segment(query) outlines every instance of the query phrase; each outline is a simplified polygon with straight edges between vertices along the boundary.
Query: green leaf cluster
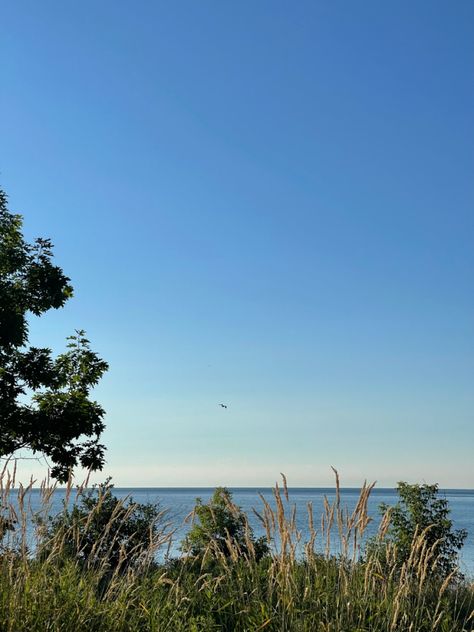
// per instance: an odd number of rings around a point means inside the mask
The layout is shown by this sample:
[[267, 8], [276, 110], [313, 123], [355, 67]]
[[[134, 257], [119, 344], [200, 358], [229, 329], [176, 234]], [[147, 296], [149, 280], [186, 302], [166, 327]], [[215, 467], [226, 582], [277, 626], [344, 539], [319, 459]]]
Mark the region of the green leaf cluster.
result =
[[99, 441], [104, 425], [105, 410], [89, 397], [90, 389], [95, 386], [109, 366], [92, 350], [82, 330], [70, 337], [67, 352], [54, 359], [51, 349], [28, 346], [28, 319], [31, 315], [40, 316], [49, 310], [61, 308], [72, 295], [73, 291], [70, 280], [53, 261], [53, 248], [50, 240], [38, 238], [31, 245], [23, 239], [21, 215], [9, 213], [6, 194], [0, 190], [0, 456], [11, 456], [23, 448], [45, 455], [52, 463], [52, 476], [62, 481], [66, 480], [71, 470], [78, 465], [95, 470], [103, 468], [105, 447]]
[[394, 543], [398, 561], [400, 565], [408, 560], [412, 551], [414, 538], [422, 534], [427, 547], [432, 547], [433, 556], [436, 560], [435, 573], [445, 577], [457, 569], [459, 552], [462, 547], [467, 536], [466, 530], [462, 529], [454, 530], [448, 502], [445, 498], [439, 496], [438, 484], [409, 484], [405, 482], [399, 482], [397, 486], [399, 500], [395, 506], [390, 507], [386, 504], [380, 504], [380, 511], [384, 514], [390, 512], [390, 524], [388, 534], [389, 539]]
[[112, 483], [108, 480], [81, 494], [79, 498], [70, 508], [65, 504], [63, 511], [57, 515], [49, 518], [40, 555], [43, 559], [50, 554], [51, 543], [59, 538], [64, 540], [63, 553], [87, 568], [100, 568], [107, 571], [122, 570], [139, 563], [153, 551], [154, 542], [158, 532], [163, 514], [156, 503], [136, 503], [131, 496], [125, 501], [114, 496]]
[[245, 513], [233, 503], [231, 491], [224, 487], [217, 487], [207, 505], [201, 499], [197, 497], [194, 512], [196, 520], [181, 545], [182, 550], [199, 559], [203, 559], [207, 555], [210, 559], [220, 554], [227, 558], [235, 554], [246, 557], [254, 557], [257, 561], [269, 552], [269, 548], [265, 538], [255, 538]]

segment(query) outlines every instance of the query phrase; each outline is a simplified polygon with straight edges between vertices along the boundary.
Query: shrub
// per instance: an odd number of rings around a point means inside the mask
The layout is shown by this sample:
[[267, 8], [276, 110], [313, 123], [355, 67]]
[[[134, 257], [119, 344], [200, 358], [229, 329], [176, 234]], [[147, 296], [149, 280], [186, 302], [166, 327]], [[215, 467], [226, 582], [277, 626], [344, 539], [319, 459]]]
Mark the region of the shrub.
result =
[[217, 487], [208, 504], [204, 504], [201, 498], [197, 498], [194, 513], [198, 520], [192, 527], [182, 543], [181, 548], [184, 552], [189, 553], [198, 558], [202, 558], [206, 556], [215, 557], [220, 554], [227, 558], [238, 555], [254, 558], [258, 561], [269, 552], [268, 545], [264, 537], [255, 539], [246, 515], [241, 509], [232, 502], [232, 494], [226, 487]]
[[113, 493], [113, 486], [108, 478], [107, 481], [82, 494], [79, 501], [69, 509], [66, 504], [62, 513], [49, 519], [45, 537], [40, 548], [40, 556], [51, 555], [51, 543], [62, 542], [62, 553], [77, 560], [80, 564], [89, 567], [100, 567], [109, 570], [124, 569], [150, 560], [155, 552], [157, 541], [163, 529], [162, 518], [164, 514], [157, 505], [149, 503], [143, 504], [134, 502], [131, 497], [126, 500], [118, 499]]
[[427, 548], [431, 548], [436, 563], [431, 567], [434, 573], [443, 577], [455, 572], [458, 566], [458, 554], [467, 536], [467, 532], [463, 529], [453, 530], [453, 521], [449, 518], [450, 512], [448, 501], [444, 498], [440, 498], [437, 484], [430, 485], [410, 484], [400, 481], [397, 486], [399, 501], [395, 506], [391, 507], [385, 504], [380, 504], [380, 511], [384, 514], [389, 513], [388, 541], [393, 543], [397, 561], [399, 567], [408, 560], [413, 549], [413, 541], [418, 536], [422, 536]]

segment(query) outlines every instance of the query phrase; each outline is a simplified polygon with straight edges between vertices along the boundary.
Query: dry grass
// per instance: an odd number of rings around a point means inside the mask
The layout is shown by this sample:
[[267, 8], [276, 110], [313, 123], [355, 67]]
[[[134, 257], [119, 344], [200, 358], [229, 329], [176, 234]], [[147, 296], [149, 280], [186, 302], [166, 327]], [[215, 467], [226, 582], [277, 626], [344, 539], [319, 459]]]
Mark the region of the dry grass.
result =
[[[355, 632], [370, 631], [457, 632], [474, 630], [474, 594], [472, 586], [457, 580], [454, 574], [446, 578], [437, 578], [434, 547], [427, 547], [424, 531], [415, 535], [408, 561], [400, 568], [396, 562], [396, 550], [387, 542], [385, 557], [373, 554], [361, 561], [361, 546], [369, 521], [367, 505], [373, 485], [363, 485], [355, 510], [348, 512], [342, 505], [337, 471], [335, 502], [326, 501], [323, 514], [317, 519], [308, 503], [308, 540], [304, 542], [297, 526], [295, 509], [291, 507], [286, 479], [274, 489], [275, 509], [261, 496], [262, 505], [254, 511], [272, 545], [272, 554], [257, 562], [249, 528], [245, 553], [228, 537], [229, 557], [211, 542], [206, 556], [199, 560], [186, 557], [161, 565], [154, 562], [157, 553], [169, 550], [173, 535], [168, 526], [158, 531], [146, 552], [138, 551], [136, 559], [123, 561], [111, 575], [106, 553], [93, 565], [84, 564], [66, 554], [71, 539], [80, 550], [81, 538], [92, 522], [92, 515], [78, 529], [61, 532], [47, 543], [47, 555], [38, 560], [31, 551], [44, 547], [46, 532], [40, 524], [31, 532], [32, 514], [45, 518], [50, 509], [54, 488], [47, 480], [41, 487], [41, 507], [33, 510], [28, 487], [14, 487], [14, 475], [4, 471], [0, 479], [0, 501], [4, 518], [16, 524], [16, 531], [5, 531], [0, 558], [0, 632], [127, 631], [209, 631]], [[377, 537], [379, 543], [386, 543], [389, 515], [381, 521]], [[75, 490], [70, 483], [65, 494], [73, 502], [84, 492], [85, 486]], [[102, 536], [108, 540], [119, 529], [113, 518]], [[96, 550], [104, 551], [99, 541]]]

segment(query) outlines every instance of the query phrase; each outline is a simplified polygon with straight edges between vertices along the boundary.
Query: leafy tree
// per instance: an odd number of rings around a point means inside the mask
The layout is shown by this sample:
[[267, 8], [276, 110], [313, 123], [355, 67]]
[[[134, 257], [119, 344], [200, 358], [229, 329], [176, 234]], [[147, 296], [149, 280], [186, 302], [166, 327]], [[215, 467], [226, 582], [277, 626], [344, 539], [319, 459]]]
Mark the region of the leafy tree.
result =
[[50, 349], [28, 346], [28, 318], [30, 314], [40, 316], [49, 310], [61, 308], [72, 295], [72, 287], [61, 269], [52, 263], [53, 254], [51, 240], [38, 238], [31, 244], [25, 242], [22, 232], [22, 216], [8, 212], [6, 194], [0, 190], [0, 456], [9, 456], [24, 448], [43, 454], [52, 462], [52, 476], [62, 481], [66, 480], [71, 469], [78, 465], [94, 470], [103, 468], [105, 447], [98, 442], [104, 427], [104, 411], [100, 405], [89, 398], [89, 391], [99, 380], [109, 366], [91, 350], [82, 330], [69, 339], [67, 352], [54, 359]]
[[53, 542], [63, 540], [63, 553], [87, 567], [100, 567], [107, 570], [114, 570], [119, 567], [123, 570], [148, 558], [153, 551], [157, 536], [160, 530], [160, 522], [163, 515], [157, 504], [134, 502], [131, 497], [124, 501], [114, 496], [112, 483], [108, 480], [81, 495], [79, 501], [70, 508], [65, 504], [63, 512], [49, 519], [40, 553], [41, 558], [49, 554]]
[[255, 539], [248, 523], [246, 514], [232, 502], [232, 494], [226, 487], [217, 487], [208, 504], [204, 504], [201, 498], [197, 498], [194, 512], [199, 520], [192, 527], [182, 543], [181, 548], [184, 552], [190, 553], [197, 558], [201, 558], [207, 553], [211, 555], [220, 553], [227, 557], [231, 557], [232, 551], [237, 551], [244, 556], [254, 556], [258, 560], [268, 553], [269, 548], [265, 538]]
[[454, 530], [452, 521], [449, 517], [450, 511], [447, 499], [438, 497], [439, 492], [437, 484], [429, 485], [409, 484], [405, 482], [399, 482], [397, 486], [399, 501], [395, 506], [391, 507], [384, 503], [380, 505], [380, 511], [384, 514], [390, 509], [390, 525], [388, 534], [389, 538], [396, 546], [397, 561], [401, 564], [409, 558], [415, 533], [419, 534], [426, 529], [425, 538], [427, 546], [432, 547], [437, 558], [436, 572], [444, 577], [456, 570], [458, 561], [458, 552], [462, 547], [467, 535], [466, 530]]

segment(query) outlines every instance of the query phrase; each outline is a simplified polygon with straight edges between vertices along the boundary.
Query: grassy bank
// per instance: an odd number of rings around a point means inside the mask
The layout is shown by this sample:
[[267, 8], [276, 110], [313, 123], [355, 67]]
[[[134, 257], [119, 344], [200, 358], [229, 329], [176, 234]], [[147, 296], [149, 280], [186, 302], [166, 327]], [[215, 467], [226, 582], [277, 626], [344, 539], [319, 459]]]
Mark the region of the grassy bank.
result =
[[[445, 578], [436, 573], [437, 561], [432, 547], [427, 546], [425, 533], [417, 533], [413, 540], [409, 558], [401, 567], [396, 561], [396, 552], [386, 538], [388, 519], [382, 520], [377, 540], [384, 545], [384, 556], [379, 551], [363, 556], [359, 545], [368, 523], [367, 508], [370, 487], [363, 487], [356, 510], [349, 515], [341, 506], [338, 494], [333, 504], [327, 504], [324, 514], [317, 521], [308, 506], [310, 541], [302, 543], [294, 515], [286, 513], [281, 490], [275, 489], [276, 511], [264, 502], [258, 513], [272, 546], [271, 553], [258, 559], [248, 524], [245, 545], [228, 538], [225, 548], [211, 539], [203, 555], [187, 555], [163, 564], [156, 564], [156, 552], [168, 546], [172, 535], [161, 514], [157, 518], [159, 524], [145, 550], [137, 546], [111, 565], [104, 542], [113, 544], [126, 514], [117, 510], [94, 545], [101, 555], [71, 555], [71, 542], [75, 543], [75, 552], [84, 550], [84, 535], [94, 522], [94, 515], [87, 516], [80, 527], [70, 525], [51, 534], [38, 523], [36, 553], [29, 553], [26, 544], [26, 524], [28, 509], [21, 498], [12, 505], [7, 483], [4, 487], [2, 505], [11, 511], [4, 514], [18, 520], [16, 531], [5, 532], [4, 547], [0, 556], [0, 630], [5, 632], [88, 631], [171, 631], [299, 631], [354, 632], [371, 631], [454, 632], [474, 629], [474, 592], [468, 581], [453, 572]], [[44, 487], [44, 512], [51, 492]], [[100, 501], [91, 512], [100, 512], [103, 505]], [[333, 555], [335, 536], [340, 554]], [[239, 511], [230, 505], [228, 511]]]

